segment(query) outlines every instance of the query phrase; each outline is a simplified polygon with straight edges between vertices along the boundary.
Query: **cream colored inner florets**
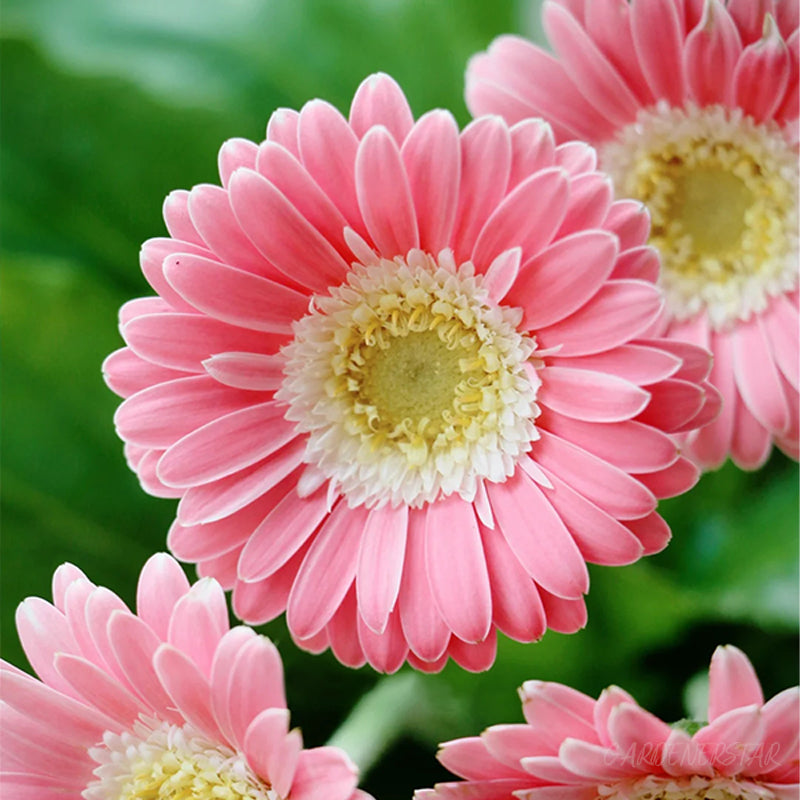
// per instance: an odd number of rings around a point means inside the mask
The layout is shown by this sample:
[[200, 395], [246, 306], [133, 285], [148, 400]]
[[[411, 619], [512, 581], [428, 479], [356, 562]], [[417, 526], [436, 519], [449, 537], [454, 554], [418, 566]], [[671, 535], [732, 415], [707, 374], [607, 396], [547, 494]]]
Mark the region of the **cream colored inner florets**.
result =
[[312, 311], [295, 325], [295, 340], [283, 351], [287, 361], [284, 384], [276, 396], [290, 404], [286, 416], [309, 434], [306, 459], [320, 468], [353, 505], [407, 504], [417, 506], [454, 492], [473, 500], [479, 480], [502, 481], [512, 473], [517, 459], [538, 436], [533, 421], [539, 413], [535, 400], [539, 383], [532, 360], [536, 341], [516, 331], [522, 311], [493, 304], [471, 264], [456, 265], [449, 250], [435, 258], [415, 249], [404, 258], [384, 260], [370, 266], [355, 265], [345, 284], [332, 290], [329, 296], [314, 298]]
[[613, 177], [618, 195], [637, 198], [647, 205], [652, 219], [650, 243], [659, 249], [663, 265], [660, 282], [665, 291], [668, 308], [677, 319], [686, 319], [703, 310], [718, 330], [765, 309], [770, 297], [797, 287], [798, 232], [798, 195], [797, 156], [775, 124], [757, 124], [738, 110], [719, 106], [675, 108], [662, 104], [643, 113], [600, 150], [602, 165]]
[[748, 780], [738, 780], [734, 778], [693, 776], [669, 778], [650, 775], [644, 778], [627, 780], [623, 782], [598, 786], [597, 800], [776, 800], [775, 794], [767, 788]]
[[93, 772], [97, 778], [82, 792], [85, 800], [196, 800], [200, 798], [219, 800], [281, 800], [275, 792], [254, 774], [243, 757], [223, 745], [209, 741], [189, 725], [179, 726], [153, 720], [141, 720], [135, 724], [133, 731], [120, 734], [106, 733], [102, 746], [91, 749], [90, 754], [100, 766]]

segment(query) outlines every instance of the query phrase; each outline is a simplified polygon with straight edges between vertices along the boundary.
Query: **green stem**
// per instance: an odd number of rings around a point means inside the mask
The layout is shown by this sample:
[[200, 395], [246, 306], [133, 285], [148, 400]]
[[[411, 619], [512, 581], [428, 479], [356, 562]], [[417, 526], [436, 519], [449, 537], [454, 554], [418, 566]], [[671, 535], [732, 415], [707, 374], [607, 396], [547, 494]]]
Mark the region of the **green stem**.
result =
[[399, 674], [384, 677], [359, 700], [345, 720], [329, 740], [328, 744], [344, 749], [360, 769], [362, 777], [371, 769], [382, 755], [401, 734], [409, 729], [412, 718], [419, 714], [420, 702], [425, 694], [418, 675], [410, 671]]

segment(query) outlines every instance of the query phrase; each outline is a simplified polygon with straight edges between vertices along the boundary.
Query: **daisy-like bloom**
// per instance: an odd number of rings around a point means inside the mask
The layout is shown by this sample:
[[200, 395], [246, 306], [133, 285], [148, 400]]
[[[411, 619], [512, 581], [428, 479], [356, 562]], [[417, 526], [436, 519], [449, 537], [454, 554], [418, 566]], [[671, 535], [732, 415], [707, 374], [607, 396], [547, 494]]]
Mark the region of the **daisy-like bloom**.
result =
[[532, 116], [548, 119], [561, 142], [578, 138], [598, 148], [600, 166], [612, 176], [617, 194], [644, 202], [652, 218], [650, 241], [661, 253], [660, 284], [667, 298], [661, 330], [668, 337], [707, 346], [716, 357], [711, 379], [725, 400], [717, 422], [687, 437], [690, 455], [704, 468], [716, 468], [730, 455], [737, 465], [751, 470], [764, 463], [774, 443], [792, 458], [798, 459], [800, 333], [798, 323], [798, 3], [794, 0], [548, 0], [543, 7], [544, 28], [556, 56], [518, 37], [502, 36], [468, 64], [466, 97], [473, 114], [500, 113], [510, 124]]
[[[467, 779], [416, 792], [415, 800], [655, 800], [798, 800], [798, 687], [785, 690], [765, 703], [760, 683], [748, 658], [734, 646], [723, 646], [714, 652], [709, 673], [708, 724], [670, 726], [640, 707], [628, 693], [612, 685], [595, 700], [562, 684], [536, 681], [525, 682], [520, 692], [526, 724], [499, 725], [488, 728], [481, 736], [455, 740], [442, 745], [438, 758], [449, 770]], [[687, 730], [700, 727], [692, 736]]]
[[281, 659], [272, 643], [245, 626], [230, 629], [224, 592], [216, 581], [207, 577], [190, 586], [179, 565], [167, 554], [156, 554], [143, 566], [138, 586], [136, 615], [108, 588], [94, 586], [77, 567], [65, 563], [55, 571], [53, 582], [54, 605], [38, 597], [26, 598], [17, 611], [17, 628], [26, 654], [40, 681], [5, 662], [0, 662], [3, 725], [0, 737], [0, 793], [13, 800], [157, 800], [161, 798], [217, 798], [224, 800], [372, 800], [356, 788], [357, 770], [344, 751], [330, 746], [304, 750], [299, 730], [289, 730]]
[[435, 110], [415, 122], [403, 93], [388, 76], [367, 78], [355, 95], [349, 121], [323, 100], [271, 117], [265, 142], [229, 141], [219, 154], [222, 187], [206, 185], [169, 195], [164, 213], [171, 236], [144, 244], [142, 269], [159, 296], [131, 301], [120, 314], [127, 345], [104, 363], [108, 382], [125, 399], [115, 418], [130, 463], [148, 492], [181, 499], [168, 543], [174, 553], [233, 590], [233, 608], [244, 621], [261, 624], [287, 609], [288, 627], [300, 645], [315, 652], [330, 646], [341, 662], [393, 672], [407, 660], [421, 669], [440, 670], [450, 655], [467, 669], [485, 669], [494, 661], [497, 627], [518, 640], [535, 641], [548, 627], [572, 633], [585, 623], [586, 561], [623, 565], [664, 547], [670, 533], [655, 510], [656, 500], [691, 487], [697, 474], [667, 434], [704, 424], [716, 411], [716, 396], [705, 388], [710, 355], [698, 348], [647, 337], [661, 310], [655, 253], [645, 245], [649, 220], [636, 202], [613, 202], [609, 180], [595, 170], [595, 151], [583, 144], [556, 147], [549, 126], [531, 121], [510, 128], [498, 117], [486, 117], [460, 132], [450, 113]]

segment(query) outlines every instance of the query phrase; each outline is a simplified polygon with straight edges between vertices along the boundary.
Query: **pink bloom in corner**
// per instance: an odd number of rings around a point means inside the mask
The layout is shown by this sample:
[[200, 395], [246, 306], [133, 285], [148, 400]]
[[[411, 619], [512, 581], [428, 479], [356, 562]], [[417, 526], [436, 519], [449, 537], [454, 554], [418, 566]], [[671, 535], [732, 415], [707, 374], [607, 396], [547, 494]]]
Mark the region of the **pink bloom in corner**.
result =
[[704, 468], [716, 468], [730, 455], [738, 466], [752, 470], [765, 462], [774, 443], [792, 458], [798, 459], [800, 363], [798, 293], [798, 67], [800, 43], [797, 0], [550, 0], [543, 5], [543, 23], [556, 57], [522, 39], [505, 35], [471, 60], [467, 72], [466, 100], [473, 114], [499, 113], [510, 123], [541, 116], [552, 124], [559, 142], [578, 138], [597, 146], [601, 167], [612, 176], [618, 196], [637, 198], [647, 206], [652, 218], [650, 243], [660, 250], [666, 306], [660, 330], [672, 339], [692, 342], [711, 349], [716, 359], [710, 379], [723, 396], [723, 410], [716, 422], [687, 436], [688, 453]]
[[224, 592], [216, 581], [205, 577], [191, 587], [179, 565], [164, 553], [151, 557], [142, 570], [137, 593], [138, 614], [133, 614], [115, 594], [90, 582], [78, 568], [65, 563], [53, 577], [54, 606], [39, 597], [27, 598], [17, 610], [17, 627], [26, 655], [41, 681], [1, 661], [3, 711], [0, 744], [0, 793], [11, 800], [53, 800], [67, 798], [94, 800], [130, 800], [147, 797], [224, 798], [232, 800], [369, 800], [369, 796], [355, 788], [358, 771], [343, 751], [329, 746], [304, 750], [299, 730], [290, 731], [280, 656], [270, 641], [245, 627], [229, 628]]
[[798, 800], [798, 688], [787, 689], [765, 703], [760, 684], [747, 656], [731, 645], [716, 649], [710, 666], [708, 722], [691, 736], [680, 726], [671, 727], [643, 709], [624, 690], [613, 686], [605, 690], [597, 701], [562, 684], [536, 681], [526, 682], [520, 691], [526, 723], [491, 726], [480, 736], [445, 742], [439, 753], [440, 762], [466, 781], [440, 784], [433, 790], [418, 790], [415, 800], [680, 800]]
[[644, 245], [649, 222], [637, 203], [613, 201], [609, 180], [595, 170], [595, 151], [581, 144], [556, 147], [549, 126], [534, 121], [510, 128], [496, 116], [476, 121], [461, 133], [447, 111], [432, 111], [415, 122], [402, 91], [388, 76], [375, 75], [360, 85], [348, 120], [323, 100], [273, 114], [263, 144], [232, 140], [220, 152], [222, 187], [205, 185], [169, 195], [164, 210], [171, 238], [150, 240], [142, 250], [142, 269], [159, 296], [131, 301], [120, 312], [126, 347], [106, 359], [106, 380], [125, 400], [115, 417], [131, 465], [152, 494], [181, 498], [168, 541], [172, 552], [233, 590], [233, 609], [245, 622], [262, 623], [287, 610], [288, 627], [298, 644], [314, 652], [330, 647], [342, 663], [392, 672], [407, 660], [420, 670], [440, 670], [450, 656], [469, 670], [487, 669], [494, 660], [497, 628], [522, 642], [540, 638], [547, 627], [571, 633], [585, 624], [586, 562], [622, 565], [665, 547], [670, 533], [656, 510], [656, 499], [684, 492], [698, 476], [667, 434], [701, 426], [717, 413], [717, 397], [704, 381], [711, 364], [706, 351], [649, 335], [661, 309], [655, 253]]

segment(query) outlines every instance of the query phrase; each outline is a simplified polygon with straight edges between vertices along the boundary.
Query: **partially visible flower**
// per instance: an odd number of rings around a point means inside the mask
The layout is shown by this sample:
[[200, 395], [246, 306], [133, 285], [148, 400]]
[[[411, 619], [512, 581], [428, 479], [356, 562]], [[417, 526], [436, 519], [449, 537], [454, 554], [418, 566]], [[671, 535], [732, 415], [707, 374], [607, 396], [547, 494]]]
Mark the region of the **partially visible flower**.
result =
[[716, 359], [710, 379], [724, 396], [723, 411], [714, 423], [688, 435], [689, 453], [700, 466], [714, 469], [730, 455], [739, 466], [752, 470], [765, 462], [774, 443], [792, 458], [798, 459], [800, 361], [798, 295], [798, 65], [800, 44], [797, 0], [592, 0], [548, 0], [543, 6], [543, 23], [556, 57], [518, 37], [500, 36], [486, 52], [473, 57], [467, 71], [466, 101], [474, 114], [498, 113], [511, 124], [530, 117], [543, 117], [551, 123], [560, 142], [581, 138], [599, 148], [600, 166], [613, 177], [617, 194], [643, 201], [653, 218], [649, 242], [660, 250], [662, 265], [660, 280], [667, 301], [660, 330], [670, 337], [710, 348]]
[[434, 790], [418, 790], [415, 800], [661, 800], [798, 800], [798, 688], [787, 689], [765, 703], [760, 684], [749, 659], [734, 646], [718, 647], [712, 659], [709, 676], [708, 723], [691, 735], [680, 725], [671, 727], [640, 707], [628, 693], [612, 685], [596, 700], [558, 683], [527, 681], [520, 690], [526, 724], [499, 725], [488, 728], [481, 736], [455, 740], [441, 745], [439, 761], [466, 781], [438, 784]]
[[205, 185], [170, 195], [164, 209], [171, 237], [144, 243], [141, 268], [159, 296], [131, 301], [120, 312], [125, 347], [105, 360], [108, 384], [125, 398], [115, 418], [130, 463], [148, 492], [182, 499], [167, 541], [172, 551], [233, 590], [233, 610], [248, 623], [261, 623], [285, 611], [294, 640], [314, 652], [330, 646], [341, 662], [392, 672], [407, 660], [420, 670], [440, 670], [450, 656], [469, 670], [487, 669], [495, 658], [497, 628], [522, 642], [540, 638], [547, 627], [572, 633], [585, 623], [586, 562], [623, 565], [665, 547], [670, 531], [656, 511], [656, 499], [684, 492], [698, 476], [668, 434], [701, 426], [718, 412], [717, 396], [705, 381], [711, 363], [707, 351], [648, 336], [663, 304], [654, 283], [657, 258], [644, 244], [649, 222], [637, 203], [614, 202], [608, 179], [595, 171], [595, 152], [585, 144], [556, 147], [549, 126], [534, 122], [509, 127], [496, 116], [478, 120], [461, 132], [448, 112], [432, 111], [415, 122], [403, 92], [387, 75], [366, 79], [354, 97], [349, 121], [323, 100], [272, 115], [264, 142], [229, 141], [220, 152], [222, 187]]
[[151, 557], [142, 570], [137, 593], [138, 615], [129, 611], [121, 599], [106, 588], [94, 586], [74, 565], [60, 566], [53, 577], [54, 606], [39, 597], [26, 598], [17, 611], [17, 627], [26, 654], [41, 681], [1, 661], [3, 723], [0, 738], [0, 792], [10, 800], [54, 800], [59, 797], [92, 800], [140, 800], [144, 798], [219, 798], [230, 800], [368, 800], [369, 796], [355, 788], [358, 770], [339, 748], [325, 747], [304, 750], [299, 730], [289, 730], [281, 660], [273, 643], [246, 627], [229, 628], [225, 595], [216, 580], [203, 578], [191, 587], [178, 563], [164, 553]]

